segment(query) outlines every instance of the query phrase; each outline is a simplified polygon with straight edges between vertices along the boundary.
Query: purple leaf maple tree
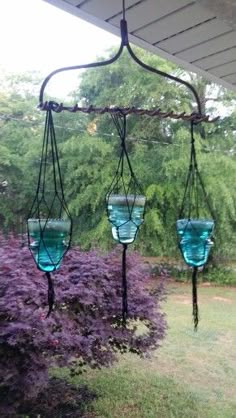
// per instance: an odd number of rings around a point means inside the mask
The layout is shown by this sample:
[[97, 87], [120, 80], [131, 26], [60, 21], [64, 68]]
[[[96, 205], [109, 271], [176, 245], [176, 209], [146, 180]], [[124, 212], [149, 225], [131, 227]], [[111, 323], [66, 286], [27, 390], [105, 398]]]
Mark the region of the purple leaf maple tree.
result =
[[[51, 367], [64, 366], [81, 368], [85, 365], [92, 367], [110, 366], [115, 359], [118, 352], [134, 352], [141, 356], [147, 355], [159, 346], [165, 335], [166, 325], [165, 316], [161, 311], [160, 304], [164, 297], [164, 289], [163, 282], [159, 282], [155, 292], [151, 293], [149, 284], [150, 274], [137, 255], [133, 253], [129, 254], [127, 261], [129, 319], [126, 329], [122, 327], [121, 309], [121, 257], [119, 251], [113, 251], [107, 254], [96, 251], [82, 252], [76, 247], [67, 254], [59, 271], [53, 275], [56, 296], [55, 309], [47, 319], [47, 281], [43, 273], [37, 269], [27, 248], [21, 248], [19, 240], [12, 237], [0, 240], [0, 416], [13, 416], [24, 401], [36, 399], [39, 393], [47, 389], [49, 379], [48, 372]], [[140, 322], [143, 323], [144, 333], [137, 332]]]

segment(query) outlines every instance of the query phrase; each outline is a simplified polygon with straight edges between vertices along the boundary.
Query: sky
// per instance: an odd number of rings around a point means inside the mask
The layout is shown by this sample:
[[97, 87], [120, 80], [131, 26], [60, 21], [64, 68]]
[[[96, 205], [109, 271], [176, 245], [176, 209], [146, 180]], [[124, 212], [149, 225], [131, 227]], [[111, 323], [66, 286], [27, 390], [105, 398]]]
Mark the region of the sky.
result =
[[[58, 68], [74, 65], [85, 64], [95, 61], [97, 56], [105, 55], [108, 48], [115, 45], [118, 47], [121, 43], [119, 37], [109, 33], [81, 19], [55, 7], [42, 0], [0, 0], [0, 75], [3, 70], [10, 72], [14, 72], [39, 71], [42, 76], [41, 83], [49, 73]], [[78, 84], [78, 75], [82, 72], [73, 71], [62, 73], [53, 77], [48, 84], [46, 88], [46, 93], [59, 98], [63, 101]]]
[[[43, 79], [52, 71], [61, 67], [80, 64], [84, 64], [92, 62], [112, 45], [119, 45], [119, 38], [103, 30], [49, 4], [41, 0], [0, 0], [0, 69], [10, 72], [22, 72], [35, 70], [41, 72]], [[54, 93], [58, 91], [65, 96], [72, 89], [78, 73], [70, 72], [70, 74], [66, 74], [55, 76], [55, 80], [50, 81], [49, 89]]]

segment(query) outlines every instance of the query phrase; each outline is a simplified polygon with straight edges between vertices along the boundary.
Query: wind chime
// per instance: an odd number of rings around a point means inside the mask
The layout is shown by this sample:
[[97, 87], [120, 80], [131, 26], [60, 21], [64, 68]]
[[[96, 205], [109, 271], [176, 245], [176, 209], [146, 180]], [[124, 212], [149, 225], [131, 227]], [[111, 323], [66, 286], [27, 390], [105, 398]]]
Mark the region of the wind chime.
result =
[[187, 265], [192, 267], [192, 295], [193, 313], [194, 327], [197, 331], [198, 321], [197, 281], [198, 268], [204, 266], [207, 261], [211, 247], [213, 246], [213, 240], [212, 238], [214, 226], [214, 216], [201, 175], [198, 168], [195, 145], [194, 130], [194, 122], [191, 120], [191, 137], [190, 160], [189, 167], [179, 218], [176, 223], [176, 227], [178, 239], [178, 244], [183, 258]]
[[27, 221], [28, 243], [29, 248], [38, 269], [45, 273], [48, 281], [48, 300], [49, 310], [47, 316], [49, 316], [53, 308], [54, 302], [54, 287], [51, 273], [59, 269], [63, 257], [70, 247], [72, 228], [72, 220], [65, 200], [63, 187], [62, 176], [60, 168], [58, 150], [53, 121], [51, 103], [49, 103], [47, 108], [39, 173], [38, 182], [35, 196]]
[[[55, 185], [55, 174], [53, 178], [54, 190], [57, 201], [67, 215], [67, 222], [60, 213], [58, 219], [52, 218], [51, 209], [55, 204], [48, 204], [45, 192], [45, 178], [44, 171], [49, 159], [45, 159], [44, 154], [48, 148], [48, 144], [44, 145], [38, 186], [36, 196], [31, 213], [31, 217], [28, 221], [29, 237], [29, 246], [38, 267], [46, 272], [50, 284], [50, 272], [55, 270], [59, 267], [62, 257], [69, 247], [71, 230], [71, 219], [65, 202], [58, 159], [54, 129], [52, 129], [52, 111], [59, 113], [63, 111], [76, 112], [104, 114], [110, 114], [118, 132], [121, 143], [121, 150], [117, 168], [111, 185], [106, 196], [106, 200], [108, 220], [112, 225], [112, 234], [115, 241], [123, 245], [122, 268], [122, 322], [124, 327], [128, 316], [127, 280], [126, 275], [126, 253], [128, 245], [134, 242], [140, 227], [144, 219], [145, 199], [133, 170], [126, 146], [127, 121], [128, 115], [132, 114], [163, 119], [169, 118], [187, 120], [194, 124], [201, 122], [211, 123], [217, 119], [211, 119], [206, 115], [202, 114], [200, 101], [197, 93], [193, 86], [186, 81], [145, 64], [136, 56], [129, 43], [127, 24], [125, 17], [125, 0], [122, 0], [121, 20], [120, 24], [121, 34], [121, 44], [116, 54], [110, 59], [89, 64], [66, 67], [58, 69], [49, 74], [42, 84], [39, 99], [39, 108], [46, 112], [48, 120], [46, 124], [46, 138], [53, 137], [51, 148], [57, 154], [52, 161], [52, 167], [57, 166], [59, 173], [61, 196], [58, 200], [58, 189]], [[134, 62], [144, 69], [152, 73], [166, 78], [188, 88], [196, 100], [198, 111], [190, 114], [163, 111], [159, 108], [145, 109], [130, 107], [106, 106], [102, 108], [91, 105], [87, 107], [82, 107], [77, 104], [70, 106], [60, 103], [44, 101], [44, 91], [51, 78], [60, 72], [108, 66], [115, 62], [121, 55], [125, 47]], [[42, 213], [40, 206], [42, 202], [47, 209], [47, 219]], [[55, 241], [51, 241], [54, 234], [50, 232], [53, 225], [57, 231]], [[53, 167], [52, 172], [56, 172]]]

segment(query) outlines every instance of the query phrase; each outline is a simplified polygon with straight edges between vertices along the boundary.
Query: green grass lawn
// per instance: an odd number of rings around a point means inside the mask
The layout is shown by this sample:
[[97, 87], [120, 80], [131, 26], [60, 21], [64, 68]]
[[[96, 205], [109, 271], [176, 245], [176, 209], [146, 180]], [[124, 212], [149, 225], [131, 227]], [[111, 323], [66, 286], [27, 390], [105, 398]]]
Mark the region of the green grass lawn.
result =
[[[98, 397], [93, 404], [93, 411], [88, 412], [87, 417], [105, 418], [198, 418], [236, 418], [236, 288], [201, 286], [199, 290], [199, 299], [200, 319], [198, 332], [194, 332], [191, 317], [191, 290], [190, 285], [173, 283], [168, 285], [168, 298], [162, 309], [166, 312], [169, 329], [167, 337], [164, 341], [162, 347], [152, 355], [151, 359], [140, 359], [133, 355], [122, 356], [117, 364], [112, 368], [99, 371], [91, 371], [79, 378], [75, 378], [74, 382], [87, 383], [89, 387], [97, 392]], [[64, 371], [58, 372], [60, 376]]]

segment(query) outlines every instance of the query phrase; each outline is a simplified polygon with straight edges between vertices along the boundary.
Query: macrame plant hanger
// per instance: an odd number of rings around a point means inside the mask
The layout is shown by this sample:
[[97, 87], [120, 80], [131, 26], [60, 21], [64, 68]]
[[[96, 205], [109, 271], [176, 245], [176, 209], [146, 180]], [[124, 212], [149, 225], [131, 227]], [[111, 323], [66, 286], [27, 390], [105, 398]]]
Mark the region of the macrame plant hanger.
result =
[[47, 107], [44, 132], [39, 174], [35, 197], [32, 204], [28, 217], [27, 223], [28, 241], [28, 246], [36, 264], [38, 269], [44, 272], [48, 281], [48, 302], [49, 308], [47, 318], [50, 314], [54, 305], [54, 287], [51, 273], [59, 269], [63, 257], [70, 247], [72, 230], [72, 221], [65, 199], [63, 187], [62, 176], [60, 167], [58, 150], [52, 114], [51, 104], [50, 101]]
[[107, 212], [108, 219], [112, 225], [112, 233], [114, 240], [123, 245], [122, 264], [122, 323], [125, 327], [128, 314], [127, 282], [126, 271], [126, 253], [128, 245], [134, 242], [139, 228], [143, 222], [144, 214], [145, 200], [146, 200], [132, 167], [130, 159], [126, 148], [127, 116], [121, 113], [119, 114], [111, 115], [121, 141], [121, 151], [116, 172], [108, 191], [106, 198]]
[[[145, 201], [145, 197], [140, 193], [137, 180], [134, 174], [125, 144], [127, 115], [133, 114], [143, 116], [156, 117], [160, 119], [170, 118], [191, 121], [196, 124], [200, 122], [212, 123], [219, 118], [215, 118], [211, 119], [208, 115], [202, 114], [200, 99], [194, 87], [186, 81], [148, 65], [141, 61], [135, 54], [129, 43], [127, 23], [125, 19], [125, 0], [122, 0], [121, 21], [120, 20], [121, 41], [120, 46], [116, 54], [110, 59], [87, 64], [60, 68], [50, 73], [43, 82], [40, 90], [39, 101], [39, 108], [44, 111], [48, 112], [48, 110], [57, 112], [68, 111], [73, 113], [80, 112], [88, 114], [95, 113], [102, 115], [107, 113], [111, 115], [121, 140], [121, 153], [114, 179], [106, 197], [107, 210], [108, 218], [112, 225], [112, 233], [115, 240], [123, 244], [123, 258], [122, 279], [123, 283], [122, 310], [122, 322], [125, 326], [128, 311], [127, 296], [126, 263], [126, 255], [127, 245], [135, 240], [139, 227], [143, 221]], [[110, 65], [117, 61], [123, 52], [125, 47], [131, 58], [140, 66], [144, 69], [152, 73], [166, 78], [188, 88], [192, 93], [197, 105], [197, 111], [190, 114], [183, 113], [177, 113], [173, 111], [163, 111], [159, 108], [145, 109], [130, 107], [109, 106], [101, 107], [97, 107], [91, 104], [87, 107], [80, 106], [77, 103], [72, 106], [65, 105], [54, 101], [44, 101], [44, 92], [47, 85], [52, 77], [61, 72], [103, 67]], [[129, 229], [129, 238], [130, 242], [125, 241], [125, 235]], [[136, 213], [140, 214], [136, 219]]]
[[178, 240], [178, 245], [183, 258], [187, 265], [192, 267], [192, 299], [193, 313], [194, 329], [197, 330], [198, 322], [199, 321], [198, 314], [197, 285], [197, 278], [198, 268], [204, 266], [208, 258], [210, 250], [213, 244], [212, 236], [215, 222], [215, 217], [212, 209], [210, 203], [201, 174], [200, 174], [197, 162], [195, 145], [194, 130], [194, 123], [192, 120], [190, 123], [191, 138], [190, 159], [189, 168], [185, 188], [182, 202], [179, 214], [179, 218], [176, 223], [176, 227]]

